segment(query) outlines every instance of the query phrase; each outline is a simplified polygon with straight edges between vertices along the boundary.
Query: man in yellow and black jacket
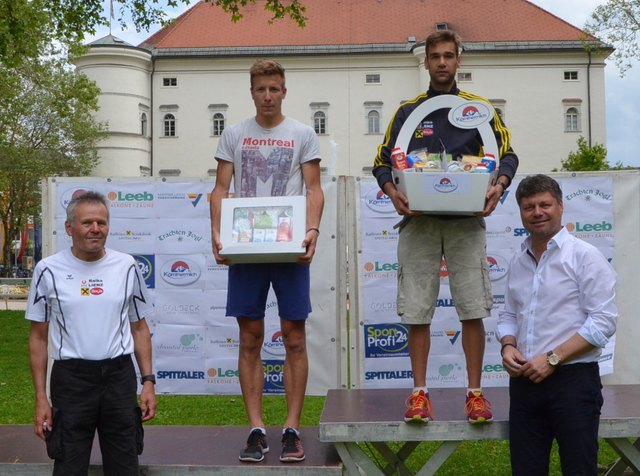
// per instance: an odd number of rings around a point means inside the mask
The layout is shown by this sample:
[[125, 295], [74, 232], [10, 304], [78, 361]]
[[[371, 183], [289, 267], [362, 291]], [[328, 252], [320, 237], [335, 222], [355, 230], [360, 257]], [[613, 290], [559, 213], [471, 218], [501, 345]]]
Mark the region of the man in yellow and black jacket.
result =
[[[484, 218], [493, 212], [504, 192], [509, 186], [518, 166], [518, 159], [510, 145], [510, 133], [496, 112], [489, 123], [495, 136], [499, 155], [499, 166], [496, 180], [487, 191], [484, 210], [475, 216], [431, 215], [410, 210], [407, 197], [395, 187], [393, 180], [391, 154], [401, 129], [412, 112], [426, 101], [441, 95], [455, 95], [465, 100], [489, 104], [485, 98], [458, 90], [455, 79], [460, 62], [461, 41], [456, 33], [447, 30], [435, 32], [427, 37], [425, 64], [430, 76], [430, 86], [426, 93], [402, 104], [395, 114], [387, 129], [383, 143], [379, 146], [374, 162], [373, 173], [382, 191], [390, 198], [402, 219], [398, 243], [398, 273], [397, 312], [408, 329], [408, 344], [414, 387], [406, 402], [407, 409], [404, 418], [406, 422], [427, 422], [433, 418], [426, 380], [427, 361], [430, 347], [430, 326], [439, 292], [441, 259], [446, 259], [451, 291], [462, 327], [462, 343], [466, 361], [468, 385], [464, 410], [470, 423], [484, 423], [492, 420], [491, 405], [481, 391], [481, 374], [485, 342], [485, 333], [482, 319], [490, 315], [493, 301], [486, 256], [486, 239]], [[431, 154], [445, 151], [455, 159], [465, 155], [484, 156], [485, 151], [479, 129], [458, 127], [449, 121], [450, 107], [431, 110], [419, 123], [411, 135], [406, 152], [426, 148]]]

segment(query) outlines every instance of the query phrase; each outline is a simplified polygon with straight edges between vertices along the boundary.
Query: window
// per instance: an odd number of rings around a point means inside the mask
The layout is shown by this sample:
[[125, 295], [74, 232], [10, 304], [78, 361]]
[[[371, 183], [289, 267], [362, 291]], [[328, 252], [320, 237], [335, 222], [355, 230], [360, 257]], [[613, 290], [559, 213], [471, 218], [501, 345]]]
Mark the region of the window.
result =
[[366, 84], [380, 84], [381, 82], [381, 78], [380, 74], [366, 74], [365, 80]]
[[375, 110], [370, 110], [367, 116], [368, 121], [368, 134], [380, 134], [380, 113]]
[[326, 134], [326, 114], [322, 111], [316, 111], [314, 114], [314, 129], [317, 135], [321, 135]]
[[164, 125], [163, 134], [164, 137], [176, 137], [176, 119], [173, 113], [169, 113], [164, 115], [163, 122], [163, 127]]
[[222, 133], [224, 129], [225, 125], [225, 119], [223, 114], [221, 113], [216, 113], [213, 115], [212, 124], [213, 128], [212, 135], [215, 136], [220, 136]]
[[177, 121], [177, 112], [180, 107], [176, 104], [169, 104], [167, 105], [159, 105], [159, 110], [164, 114], [162, 115], [161, 132], [160, 137], [177, 137], [177, 131], [176, 127]]
[[176, 87], [177, 85], [177, 78], [175, 77], [164, 77], [163, 80], [163, 86], [166, 87]]
[[162, 177], [173, 177], [180, 176], [181, 172], [181, 169], [159, 169], [158, 174]]
[[457, 81], [460, 82], [471, 82], [472, 80], [472, 73], [470, 72], [458, 72], [457, 75]]
[[436, 29], [437, 31], [441, 31], [448, 30], [449, 28], [447, 23], [445, 22], [437, 22], [436, 25]]
[[323, 135], [328, 134], [328, 116], [329, 102], [310, 102], [311, 115], [311, 119], [313, 123], [313, 127], [317, 135]]
[[565, 112], [565, 132], [575, 132], [579, 131], [579, 112], [578, 108], [574, 107], [568, 107]]
[[563, 100], [564, 120], [564, 132], [581, 132], [581, 106], [582, 100], [578, 98], [572, 98]]
[[578, 79], [578, 71], [565, 71], [564, 74], [564, 80], [567, 81], [577, 81]]
[[380, 101], [367, 101], [364, 103], [366, 123], [366, 128], [367, 134], [380, 134], [380, 125], [382, 113], [382, 109], [383, 103]]
[[147, 137], [147, 129], [148, 125], [147, 118], [147, 114], [143, 112], [140, 117], [141, 130], [141, 134], [143, 137]]
[[146, 138], [149, 137], [149, 129], [148, 131], [149, 124], [148, 119], [150, 110], [148, 105], [144, 103], [138, 103], [138, 108], [140, 129], [139, 130], [141, 136]]
[[228, 104], [209, 104], [208, 108], [209, 110], [211, 127], [210, 128], [210, 135], [213, 137], [217, 137], [221, 136], [226, 124], [226, 114], [229, 107]]

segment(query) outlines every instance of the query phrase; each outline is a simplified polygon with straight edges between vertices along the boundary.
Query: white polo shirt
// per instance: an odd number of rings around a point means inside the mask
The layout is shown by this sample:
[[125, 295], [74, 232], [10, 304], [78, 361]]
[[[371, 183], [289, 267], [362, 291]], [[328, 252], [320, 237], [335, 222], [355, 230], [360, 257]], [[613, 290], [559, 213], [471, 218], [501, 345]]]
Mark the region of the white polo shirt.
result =
[[81, 261], [73, 255], [69, 248], [37, 262], [33, 275], [25, 318], [29, 320], [39, 322], [49, 322], [49, 357], [55, 360], [75, 358], [90, 360], [108, 359], [134, 353], [134, 343], [129, 323], [152, 316], [153, 308], [143, 278], [133, 257], [108, 248], [104, 257], [94, 262]]

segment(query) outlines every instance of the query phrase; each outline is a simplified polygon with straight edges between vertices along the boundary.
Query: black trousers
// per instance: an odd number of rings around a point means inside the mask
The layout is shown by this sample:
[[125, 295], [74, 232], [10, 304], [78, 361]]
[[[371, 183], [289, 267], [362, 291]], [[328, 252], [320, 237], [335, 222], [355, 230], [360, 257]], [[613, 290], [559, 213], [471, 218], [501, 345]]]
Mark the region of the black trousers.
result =
[[553, 439], [557, 439], [562, 470], [564, 476], [572, 475], [597, 476], [598, 434], [600, 412], [603, 402], [601, 382], [597, 363], [579, 363], [561, 366], [555, 370], [553, 374], [541, 383], [535, 384], [527, 378], [510, 378], [510, 420], [509, 424], [512, 474], [516, 476], [548, 476], [550, 451]]
[[137, 388], [135, 371], [130, 354], [119, 358], [100, 361], [90, 361], [75, 359], [54, 361], [51, 377], [51, 397], [54, 410], [54, 427], [51, 439], [59, 445], [56, 450], [53, 476], [84, 476], [88, 474], [91, 450], [96, 430], [98, 434], [105, 476], [138, 476], [138, 455], [142, 448], [142, 427], [136, 392]]

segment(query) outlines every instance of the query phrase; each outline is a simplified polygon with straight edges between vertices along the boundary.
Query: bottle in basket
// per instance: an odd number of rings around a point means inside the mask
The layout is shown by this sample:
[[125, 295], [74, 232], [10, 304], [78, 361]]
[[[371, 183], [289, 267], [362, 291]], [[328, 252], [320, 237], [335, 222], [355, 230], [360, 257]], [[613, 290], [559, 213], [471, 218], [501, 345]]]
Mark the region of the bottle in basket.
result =
[[403, 170], [409, 168], [405, 152], [399, 147], [395, 147], [391, 153], [391, 158], [394, 169], [399, 170]]
[[496, 160], [494, 155], [487, 152], [481, 161], [481, 163], [486, 164], [486, 168], [487, 172], [491, 173], [495, 171], [496, 167]]

